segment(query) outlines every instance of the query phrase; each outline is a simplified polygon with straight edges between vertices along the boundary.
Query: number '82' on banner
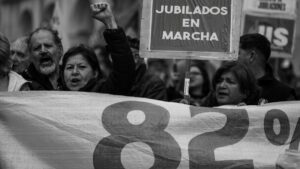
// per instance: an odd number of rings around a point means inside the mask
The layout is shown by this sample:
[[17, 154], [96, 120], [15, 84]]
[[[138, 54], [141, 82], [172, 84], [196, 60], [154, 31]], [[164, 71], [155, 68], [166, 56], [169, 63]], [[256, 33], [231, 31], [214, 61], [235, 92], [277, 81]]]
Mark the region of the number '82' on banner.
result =
[[[270, 148], [280, 151], [288, 148], [297, 151], [299, 147], [300, 122], [299, 120], [292, 125], [287, 113], [280, 109], [269, 109], [265, 113], [259, 112], [262, 117], [259, 121], [250, 118], [248, 112], [243, 109], [200, 108], [190, 107], [190, 122], [186, 121], [187, 124], [171, 124], [175, 122], [170, 120], [170, 112], [162, 106], [144, 102], [128, 101], [114, 104], [105, 108], [102, 117], [102, 123], [104, 127], [110, 134], [99, 142], [94, 151], [94, 167], [98, 169], [102, 168], [119, 169], [127, 168], [122, 156], [132, 156], [123, 152], [126, 146], [130, 144], [139, 142], [147, 145], [151, 150], [140, 147], [134, 147], [140, 150], [142, 154], [150, 154], [153, 158], [152, 162], [147, 161], [141, 157], [140, 161], [133, 159], [137, 163], [147, 164], [150, 165], [137, 166], [137, 168], [168, 169], [186, 168], [195, 169], [216, 169], [235, 168], [252, 169], [256, 168], [255, 163], [259, 165], [259, 160], [273, 160], [274, 169], [278, 155], [270, 154]], [[143, 121], [139, 124], [133, 124], [128, 119], [128, 115], [133, 111], [140, 111], [144, 116]], [[218, 117], [208, 118], [207, 113], [212, 114], [217, 114], [223, 117]], [[173, 131], [168, 129], [169, 127], [176, 131], [177, 134], [172, 135]], [[226, 159], [216, 159], [221, 156]], [[187, 146], [183, 145], [182, 142], [186, 142]], [[182, 138], [177, 138], [178, 133]], [[182, 137], [185, 132], [187, 137]], [[182, 161], [189, 162], [185, 165]], [[207, 126], [202, 124], [207, 122]], [[200, 120], [205, 117], [204, 121]]]

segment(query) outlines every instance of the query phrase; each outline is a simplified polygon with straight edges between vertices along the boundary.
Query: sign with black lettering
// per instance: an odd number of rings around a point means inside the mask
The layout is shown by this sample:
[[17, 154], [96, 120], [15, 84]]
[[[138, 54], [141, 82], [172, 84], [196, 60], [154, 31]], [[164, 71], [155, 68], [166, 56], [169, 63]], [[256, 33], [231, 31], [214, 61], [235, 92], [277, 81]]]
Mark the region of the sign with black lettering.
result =
[[296, 0], [244, 0], [244, 9], [248, 11], [261, 12], [271, 13], [286, 14], [295, 15], [296, 13]]
[[292, 57], [293, 50], [294, 46], [295, 28], [295, 20], [293, 19], [279, 18], [275, 18], [257, 15], [246, 14], [245, 17], [243, 34], [252, 33], [259, 33], [267, 37], [270, 42], [271, 42], [271, 46], [272, 52], [271, 57], [278, 57], [287, 58]]
[[183, 59], [187, 58], [200, 59], [207, 59], [230, 60], [237, 59], [240, 22], [241, 4], [241, 0], [184, 0], [150, 0], [144, 2], [143, 14], [141, 30], [141, 44], [140, 48], [142, 57], [169, 58], [176, 58]]

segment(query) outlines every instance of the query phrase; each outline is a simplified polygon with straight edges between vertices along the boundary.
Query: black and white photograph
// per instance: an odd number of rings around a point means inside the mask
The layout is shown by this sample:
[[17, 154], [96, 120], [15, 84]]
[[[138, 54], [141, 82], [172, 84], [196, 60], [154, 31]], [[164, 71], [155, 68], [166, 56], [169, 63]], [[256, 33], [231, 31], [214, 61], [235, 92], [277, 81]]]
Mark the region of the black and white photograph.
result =
[[0, 0], [0, 169], [300, 169], [300, 0]]

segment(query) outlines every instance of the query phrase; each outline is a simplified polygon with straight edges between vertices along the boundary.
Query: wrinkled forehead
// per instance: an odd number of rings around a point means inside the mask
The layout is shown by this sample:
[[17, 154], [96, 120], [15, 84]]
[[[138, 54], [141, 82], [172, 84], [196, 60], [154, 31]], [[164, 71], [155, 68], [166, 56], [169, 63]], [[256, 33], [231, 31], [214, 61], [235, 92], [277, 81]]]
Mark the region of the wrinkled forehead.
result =
[[54, 36], [50, 31], [46, 30], [40, 30], [36, 32], [32, 35], [32, 36], [30, 40], [30, 42], [31, 44], [38, 43], [38, 44], [43, 43], [54, 43]]

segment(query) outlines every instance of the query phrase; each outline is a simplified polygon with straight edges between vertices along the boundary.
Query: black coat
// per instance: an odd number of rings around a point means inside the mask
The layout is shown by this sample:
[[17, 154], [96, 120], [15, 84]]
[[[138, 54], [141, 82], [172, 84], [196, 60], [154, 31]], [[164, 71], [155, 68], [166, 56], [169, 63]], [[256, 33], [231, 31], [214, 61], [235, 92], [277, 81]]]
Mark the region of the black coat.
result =
[[292, 100], [296, 100], [296, 93], [294, 89], [276, 79], [273, 74], [273, 70], [271, 66], [268, 63], [266, 66], [266, 74], [262, 77], [258, 79], [257, 80], [258, 85], [261, 89], [261, 98], [268, 100], [266, 101], [269, 102], [275, 102]]
[[33, 64], [30, 64], [28, 68], [22, 73], [23, 78], [31, 82], [29, 85], [30, 90], [46, 90], [50, 91], [51, 90], [55, 90], [50, 81], [48, 77], [38, 72], [35, 68]]
[[[109, 76], [105, 79], [93, 79], [84, 87], [78, 91], [92, 92], [105, 93], [121, 95], [129, 95], [134, 79], [135, 64], [132, 53], [125, 34], [122, 28], [112, 30], [108, 29], [105, 30], [103, 35], [107, 43], [107, 47], [108, 51], [111, 55], [113, 65], [112, 71]], [[67, 90], [63, 82], [63, 90]]]
[[148, 73], [147, 70], [146, 66], [145, 64], [141, 64], [137, 69], [135, 73], [135, 81], [130, 93], [131, 96], [139, 97], [143, 97], [153, 99], [162, 100], [166, 101], [167, 99], [166, 86], [164, 82], [158, 77]]
[[269, 102], [275, 102], [292, 100], [296, 100], [296, 95], [295, 90], [283, 83], [277, 80], [273, 75], [269, 73], [264, 76], [258, 79], [258, 85], [260, 86], [261, 90], [261, 98], [268, 100], [266, 101]]

